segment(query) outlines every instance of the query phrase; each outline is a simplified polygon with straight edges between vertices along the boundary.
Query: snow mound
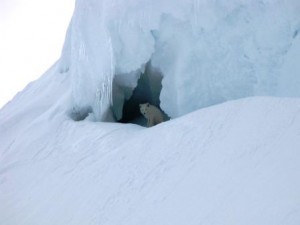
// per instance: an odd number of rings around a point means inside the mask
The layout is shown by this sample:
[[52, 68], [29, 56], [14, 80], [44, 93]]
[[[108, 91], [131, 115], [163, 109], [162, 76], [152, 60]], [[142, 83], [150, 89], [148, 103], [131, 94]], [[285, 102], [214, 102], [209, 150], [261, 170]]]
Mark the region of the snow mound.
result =
[[[65, 225], [100, 224], [113, 225], [120, 224], [133, 225], [222, 224], [227, 225], [254, 224], [258, 225], [273, 224], [298, 225], [300, 221], [300, 181], [299, 177], [300, 165], [300, 100], [280, 98], [251, 98], [229, 102], [197, 111], [177, 119], [171, 120], [149, 129], [130, 124], [92, 122], [87, 120], [76, 122], [69, 117], [65, 107], [69, 102], [70, 93], [64, 93], [69, 81], [67, 76], [53, 76], [58, 69], [57, 64], [41, 79], [30, 85], [0, 112], [0, 225]], [[35, 95], [42, 90], [43, 95]]]

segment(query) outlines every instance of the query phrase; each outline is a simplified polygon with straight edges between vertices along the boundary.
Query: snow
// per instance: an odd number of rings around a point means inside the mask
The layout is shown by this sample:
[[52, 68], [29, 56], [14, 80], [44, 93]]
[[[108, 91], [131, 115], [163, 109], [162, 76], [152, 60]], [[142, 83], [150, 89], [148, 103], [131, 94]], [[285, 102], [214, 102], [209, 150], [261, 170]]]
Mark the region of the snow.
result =
[[[70, 77], [57, 76], [58, 67], [56, 64], [46, 75], [28, 87], [0, 112], [0, 147], [1, 151], [0, 178], [0, 224], [7, 225], [18, 224], [23, 225], [46, 224], [158, 224], [280, 224], [295, 225], [300, 223], [299, 169], [300, 125], [300, 99], [278, 98], [249, 98], [226, 103], [196, 111], [180, 118], [171, 120], [149, 129], [132, 124], [93, 122], [87, 120], [76, 122], [71, 119], [65, 109], [70, 93], [63, 94], [69, 82]], [[43, 95], [37, 95], [31, 105], [32, 98], [43, 87]]]
[[300, 38], [298, 32], [300, 32], [300, 25], [299, 23], [299, 27], [295, 32], [293, 36], [294, 40], [292, 44], [291, 50], [287, 53], [285, 57], [280, 71], [279, 84], [279, 95], [284, 96], [297, 96], [298, 90], [299, 92], [300, 80], [299, 72], [300, 70], [300, 66], [298, 62], [298, 60], [300, 57]]
[[[166, 0], [161, 2], [117, 0], [113, 1], [77, 0], [73, 17], [68, 30], [61, 58], [37, 81], [31, 83], [0, 111], [0, 225], [66, 225], [98, 224], [113, 225], [119, 224], [132, 225], [180, 225], [217, 224], [232, 225], [249, 224], [300, 225], [300, 153], [300, 102], [298, 86], [299, 28], [298, 1], [230, 1], [175, 1]], [[131, 117], [137, 124], [115, 122], [134, 113], [129, 110], [144, 101], [154, 102], [172, 119], [151, 128], [145, 128], [139, 117]]]

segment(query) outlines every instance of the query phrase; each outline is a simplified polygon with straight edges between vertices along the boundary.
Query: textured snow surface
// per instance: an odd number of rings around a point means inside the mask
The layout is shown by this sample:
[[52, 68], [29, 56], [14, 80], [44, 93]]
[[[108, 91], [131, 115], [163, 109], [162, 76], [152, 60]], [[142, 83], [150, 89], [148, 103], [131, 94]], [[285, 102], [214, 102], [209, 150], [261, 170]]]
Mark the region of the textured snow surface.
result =
[[[0, 225], [205, 225], [300, 225], [300, 66], [300, 1], [256, 0], [251, 1], [199, 0], [77, 0], [75, 10], [68, 31], [61, 59], [38, 80], [30, 84], [0, 111]], [[154, 100], [172, 119], [149, 129], [139, 125], [102, 122], [120, 119], [124, 102], [137, 90], [136, 99], [142, 98]], [[252, 97], [265, 95], [274, 97]]]
[[71, 93], [67, 91], [71, 79], [65, 74], [59, 74], [59, 67], [55, 64], [42, 78], [31, 84], [0, 111], [0, 225], [83, 225], [114, 225], [118, 224], [131, 225], [196, 225], [201, 224], [246, 225], [282, 225], [300, 225], [300, 99], [268, 98], [255, 97], [233, 101], [196, 111], [180, 118], [174, 119], [151, 128], [145, 128], [138, 125], [84, 121], [75, 122], [70, 118], [67, 109]]
[[200, 108], [243, 97], [263, 95], [279, 96], [300, 97], [299, 76], [300, 0], [255, 0], [251, 1], [239, 0], [220, 0], [216, 1], [208, 0], [165, 0], [161, 1], [145, 0], [77, 0], [74, 14], [69, 29], [62, 56], [61, 71], [69, 71], [72, 76], [72, 106], [78, 111], [90, 107], [94, 112], [95, 120], [108, 121], [108, 110], [111, 103], [113, 77], [122, 81], [118, 86], [114, 108], [118, 116], [122, 103], [128, 96], [128, 89], [133, 89], [136, 85], [140, 74], [144, 69], [146, 63], [151, 61], [153, 67], [161, 71], [163, 78], [160, 99], [160, 106], [170, 117], [175, 118]]

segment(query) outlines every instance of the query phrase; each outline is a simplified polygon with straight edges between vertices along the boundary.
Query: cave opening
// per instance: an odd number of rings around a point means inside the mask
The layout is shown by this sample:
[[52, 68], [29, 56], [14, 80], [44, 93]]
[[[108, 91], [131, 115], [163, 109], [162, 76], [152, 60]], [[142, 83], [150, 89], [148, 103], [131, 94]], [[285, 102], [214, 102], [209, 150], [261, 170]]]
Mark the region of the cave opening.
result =
[[[163, 74], [157, 69], [152, 66], [150, 61], [146, 64], [144, 72], [140, 72], [138, 76], [139, 76], [136, 86], [132, 91], [125, 85], [118, 83], [117, 87], [115, 87], [113, 92], [114, 106], [115, 110], [119, 108], [119, 113], [114, 110], [115, 112], [116, 121], [122, 123], [131, 123], [138, 124], [144, 126], [146, 125], [146, 119], [140, 114], [139, 104], [148, 103], [154, 105], [160, 109], [160, 95], [162, 88], [162, 84]], [[123, 94], [123, 98], [116, 98], [119, 96], [121, 91]]]

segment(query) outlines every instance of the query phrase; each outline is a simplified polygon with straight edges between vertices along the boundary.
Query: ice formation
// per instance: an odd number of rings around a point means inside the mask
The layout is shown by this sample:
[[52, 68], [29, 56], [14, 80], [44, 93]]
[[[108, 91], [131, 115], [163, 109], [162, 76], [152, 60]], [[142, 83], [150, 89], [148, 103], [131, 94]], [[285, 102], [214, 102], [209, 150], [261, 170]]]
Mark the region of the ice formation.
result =
[[[299, 67], [296, 59], [300, 58], [299, 44], [300, 34], [300, 2], [296, 0], [281, 1], [277, 0], [238, 1], [184, 0], [166, 0], [162, 1], [142, 0], [77, 0], [74, 15], [69, 28], [61, 61], [61, 71], [69, 70], [72, 75], [72, 93], [74, 110], [80, 110], [90, 108], [97, 120], [104, 120], [113, 119], [110, 111], [111, 107], [116, 120], [121, 119], [124, 102], [129, 99], [137, 85], [139, 79], [147, 64], [162, 74], [162, 88], [160, 93], [158, 105], [172, 118], [180, 116], [200, 108], [233, 99], [257, 95], [300, 96], [299, 82]], [[159, 84], [150, 87], [158, 92]], [[151, 95], [145, 98], [151, 99]]]

